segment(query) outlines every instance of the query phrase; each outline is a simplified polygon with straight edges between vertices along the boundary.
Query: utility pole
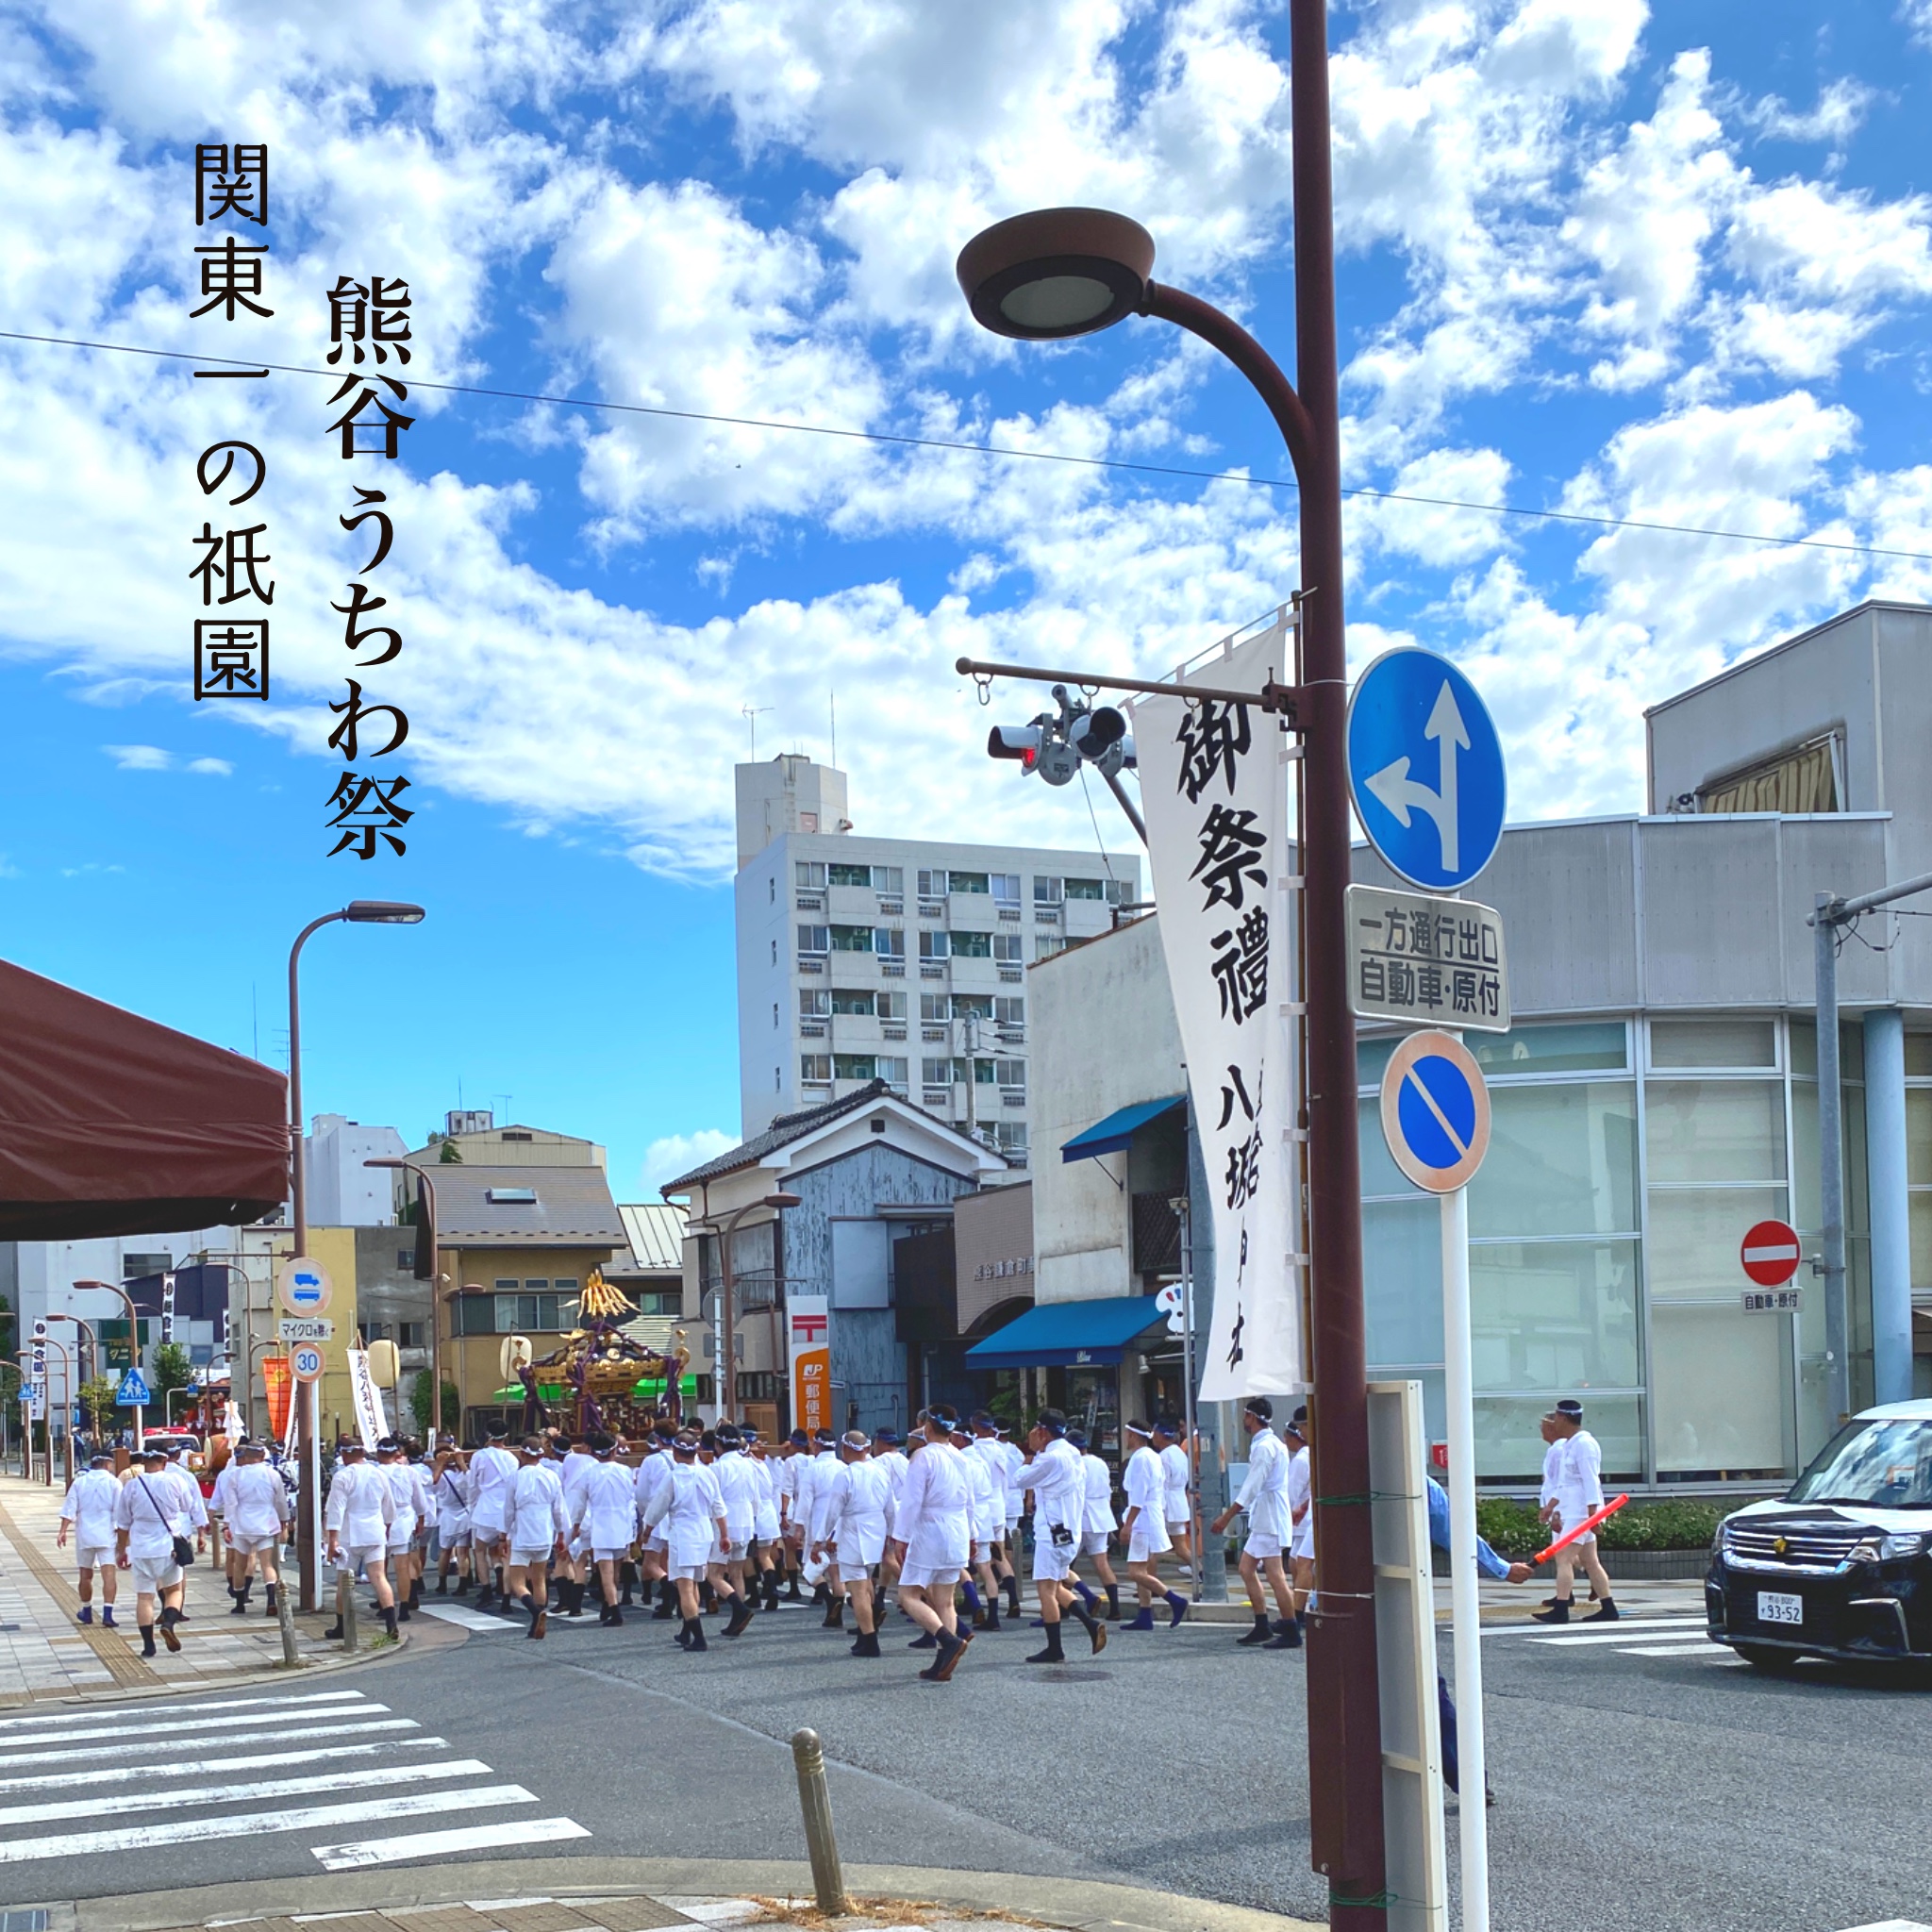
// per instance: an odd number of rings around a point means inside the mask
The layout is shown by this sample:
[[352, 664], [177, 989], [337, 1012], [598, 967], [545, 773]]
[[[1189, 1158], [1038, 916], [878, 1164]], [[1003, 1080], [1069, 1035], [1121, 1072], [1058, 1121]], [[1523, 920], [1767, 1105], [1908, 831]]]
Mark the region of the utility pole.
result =
[[[1865, 912], [1932, 889], [1932, 873], [1849, 899], [1821, 890], [1808, 923], [1814, 930], [1817, 1074], [1819, 1091], [1820, 1189], [1822, 1256], [1816, 1266], [1824, 1286], [1828, 1407], [1835, 1427], [1847, 1418], [1851, 1410], [1840, 1023], [1837, 958], [1842, 934]], [[1891, 1399], [1888, 1391], [1880, 1391], [1878, 1400]]]

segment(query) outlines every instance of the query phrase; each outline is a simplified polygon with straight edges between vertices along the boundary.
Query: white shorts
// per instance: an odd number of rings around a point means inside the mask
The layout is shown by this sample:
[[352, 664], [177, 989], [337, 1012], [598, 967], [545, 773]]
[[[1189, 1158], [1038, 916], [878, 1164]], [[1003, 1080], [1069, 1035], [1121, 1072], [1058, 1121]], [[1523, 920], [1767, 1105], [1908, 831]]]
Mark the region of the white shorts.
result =
[[444, 1550], [454, 1550], [468, 1547], [472, 1540], [471, 1525], [466, 1518], [453, 1517], [440, 1524], [438, 1529], [439, 1546]]
[[1033, 1581], [1063, 1581], [1070, 1574], [1078, 1546], [1074, 1543], [1055, 1544], [1049, 1532], [1035, 1539], [1031, 1573]]
[[340, 1547], [336, 1561], [337, 1570], [352, 1574], [359, 1568], [384, 1562], [388, 1554], [384, 1544]]
[[512, 1545], [509, 1559], [512, 1566], [524, 1567], [549, 1562], [556, 1546], [552, 1541], [534, 1547], [519, 1545]]
[[748, 1552], [750, 1539], [729, 1541], [723, 1546], [723, 1555], [719, 1560], [727, 1563], [745, 1561]]
[[649, 1537], [642, 1545], [645, 1555], [662, 1557], [668, 1555], [668, 1540], [662, 1533]]
[[667, 1572], [668, 1579], [675, 1581], [689, 1581], [701, 1584], [706, 1578], [708, 1566], [702, 1563], [695, 1565], [672, 1566]]
[[1184, 1536], [1191, 1534], [1191, 1526], [1188, 1518], [1167, 1519], [1164, 1526], [1172, 1543]]
[[909, 1558], [902, 1567], [898, 1580], [902, 1587], [924, 1590], [936, 1586], [943, 1587], [958, 1580], [962, 1566], [958, 1563], [915, 1564]]
[[181, 1585], [184, 1580], [182, 1568], [170, 1558], [154, 1564], [136, 1559], [131, 1562], [131, 1574], [137, 1593], [152, 1595]]
[[1253, 1531], [1247, 1537], [1243, 1545], [1243, 1554], [1260, 1559], [1281, 1557], [1284, 1553], [1284, 1546], [1281, 1538], [1271, 1533]]
[[[1596, 1533], [1592, 1531], [1576, 1538], [1567, 1548], [1579, 1554], [1594, 1546], [1597, 1541]], [[1558, 1557], [1567, 1552], [1557, 1552]]]
[[1009, 1547], [1017, 1541], [1020, 1524], [1020, 1517], [1016, 1514], [1008, 1518], [1006, 1524], [1006, 1542]]
[[1086, 1531], [1081, 1535], [1078, 1547], [1080, 1555], [1084, 1557], [1105, 1556], [1108, 1551], [1112, 1541], [1110, 1532]]
[[1129, 1562], [1142, 1563], [1173, 1548], [1173, 1543], [1163, 1528], [1158, 1529], [1151, 1521], [1137, 1518], [1129, 1535]]
[[500, 1523], [479, 1522], [472, 1519], [469, 1531], [471, 1541], [475, 1545], [485, 1546], [493, 1544], [501, 1541], [505, 1534], [505, 1526]]
[[627, 1554], [627, 1548], [606, 1547], [592, 1545], [590, 1551], [592, 1560], [599, 1562], [609, 1561], [613, 1562], [622, 1561]]
[[111, 1569], [116, 1565], [115, 1547], [111, 1543], [100, 1546], [85, 1545], [76, 1546], [75, 1557], [78, 1569], [82, 1574], [97, 1568]]
[[975, 1540], [972, 1545], [970, 1561], [974, 1566], [991, 1563], [992, 1559], [992, 1544], [991, 1541]]
[[264, 1553], [273, 1554], [278, 1550], [281, 1540], [278, 1534], [254, 1536], [235, 1535], [228, 1538], [229, 1547], [237, 1554], [247, 1556]]
[[386, 1546], [389, 1555], [392, 1557], [408, 1555], [414, 1545], [414, 1536], [413, 1531], [399, 1534], [391, 1533]]

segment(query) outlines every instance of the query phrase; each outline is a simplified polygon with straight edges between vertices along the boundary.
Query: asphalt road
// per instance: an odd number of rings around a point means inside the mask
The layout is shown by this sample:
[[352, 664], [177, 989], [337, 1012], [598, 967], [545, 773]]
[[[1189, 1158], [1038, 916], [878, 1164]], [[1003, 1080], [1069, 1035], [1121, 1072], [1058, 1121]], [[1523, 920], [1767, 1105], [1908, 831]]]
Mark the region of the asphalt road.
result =
[[[809, 1724], [825, 1739], [841, 1848], [850, 1860], [1106, 1877], [1321, 1919], [1324, 1893], [1308, 1868], [1302, 1656], [1236, 1649], [1227, 1625], [1115, 1637], [1102, 1657], [1050, 1673], [1019, 1662], [1038, 1638], [1025, 1629], [979, 1639], [949, 1688], [923, 1686], [898, 1624], [880, 1664], [856, 1662], [813, 1614], [791, 1612], [691, 1659], [671, 1646], [667, 1625], [634, 1621], [620, 1631], [557, 1624], [540, 1646], [509, 1627], [325, 1681], [385, 1707], [403, 1740], [376, 1732], [348, 1797], [443, 1790], [451, 1782], [383, 1784], [384, 1767], [420, 1762], [438, 1739], [482, 1781], [513, 1779], [526, 1790], [521, 1816], [570, 1821], [589, 1835], [529, 1847], [527, 1854], [803, 1857], [788, 1736]], [[1807, 1666], [1790, 1679], [1766, 1678], [1711, 1650], [1637, 1656], [1646, 1632], [1627, 1641], [1555, 1646], [1514, 1632], [1488, 1638], [1493, 1923], [1499, 1932], [1838, 1932], [1891, 1919], [1932, 1920], [1932, 1688]], [[228, 1837], [8, 1863], [8, 1843], [26, 1835], [125, 1824], [126, 1818], [10, 1825], [0, 1795], [0, 1905], [317, 1871], [316, 1845], [360, 1835], [337, 1824], [291, 1831], [274, 1824]], [[150, 1763], [155, 1792], [209, 1777], [164, 1767], [242, 1752], [186, 1707], [158, 1741], [101, 1742], [100, 1764]], [[45, 1742], [0, 1728], [0, 1777], [11, 1753]]]

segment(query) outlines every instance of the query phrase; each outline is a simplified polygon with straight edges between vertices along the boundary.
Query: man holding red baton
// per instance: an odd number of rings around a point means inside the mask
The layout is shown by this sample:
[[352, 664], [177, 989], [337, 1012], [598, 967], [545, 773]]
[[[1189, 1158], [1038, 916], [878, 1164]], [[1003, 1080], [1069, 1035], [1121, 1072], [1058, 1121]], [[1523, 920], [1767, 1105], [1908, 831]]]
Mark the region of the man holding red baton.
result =
[[[1549, 1472], [1555, 1495], [1541, 1511], [1556, 1537], [1586, 1520], [1605, 1506], [1601, 1478], [1602, 1453], [1596, 1439], [1584, 1426], [1583, 1404], [1574, 1399], [1564, 1399], [1544, 1418], [1551, 1430], [1555, 1453]], [[1556, 1595], [1549, 1608], [1535, 1614], [1535, 1621], [1554, 1625], [1569, 1623], [1574, 1566], [1580, 1558], [1598, 1601], [1598, 1608], [1582, 1622], [1617, 1621], [1621, 1617], [1611, 1593], [1611, 1586], [1597, 1551], [1597, 1539], [1592, 1531], [1580, 1536], [1555, 1554]]]

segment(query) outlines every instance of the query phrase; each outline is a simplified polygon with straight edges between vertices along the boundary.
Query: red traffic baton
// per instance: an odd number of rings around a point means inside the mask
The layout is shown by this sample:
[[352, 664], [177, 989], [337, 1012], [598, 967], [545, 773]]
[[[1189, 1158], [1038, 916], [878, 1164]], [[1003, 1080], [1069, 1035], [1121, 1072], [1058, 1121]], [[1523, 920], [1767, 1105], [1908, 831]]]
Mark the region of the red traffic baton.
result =
[[1534, 1563], [1541, 1563], [1582, 1537], [1592, 1532], [1597, 1526], [1626, 1505], [1630, 1498], [1625, 1492], [1617, 1496], [1549, 1545], [1532, 1559]]

